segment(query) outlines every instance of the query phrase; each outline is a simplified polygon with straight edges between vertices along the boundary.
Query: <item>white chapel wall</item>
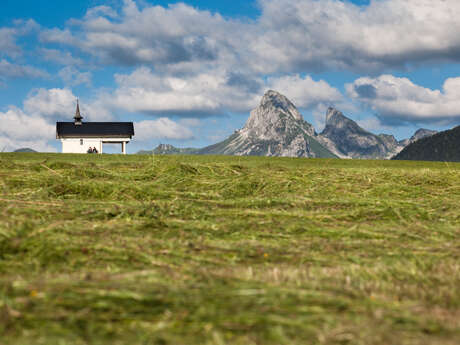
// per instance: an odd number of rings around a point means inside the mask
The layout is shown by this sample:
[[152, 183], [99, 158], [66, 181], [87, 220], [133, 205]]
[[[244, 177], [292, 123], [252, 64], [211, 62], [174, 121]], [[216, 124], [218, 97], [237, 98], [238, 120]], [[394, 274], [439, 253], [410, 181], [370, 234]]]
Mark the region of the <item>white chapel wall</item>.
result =
[[91, 148], [96, 147], [96, 148], [100, 153], [101, 151], [101, 144], [102, 140], [100, 139], [75, 139], [71, 138], [73, 139], [61, 139], [62, 145], [62, 152], [65, 153], [87, 153], [88, 150], [91, 146]]
[[61, 139], [62, 145], [62, 153], [87, 153], [88, 149], [90, 148], [96, 147], [99, 153], [103, 153], [103, 143], [121, 143], [122, 142], [129, 143], [131, 138], [127, 137], [128, 138], [89, 138], [85, 139], [75, 138], [71, 138]]

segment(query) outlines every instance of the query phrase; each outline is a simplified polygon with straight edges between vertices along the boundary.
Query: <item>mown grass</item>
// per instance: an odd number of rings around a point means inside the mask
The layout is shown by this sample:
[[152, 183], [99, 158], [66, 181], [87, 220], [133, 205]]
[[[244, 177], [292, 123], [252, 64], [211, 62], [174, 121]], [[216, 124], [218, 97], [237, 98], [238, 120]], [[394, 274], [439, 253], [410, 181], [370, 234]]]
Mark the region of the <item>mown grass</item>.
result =
[[460, 164], [389, 161], [367, 161], [205, 156], [146, 156], [35, 154], [0, 154], [0, 344], [383, 344], [459, 344], [460, 333]]

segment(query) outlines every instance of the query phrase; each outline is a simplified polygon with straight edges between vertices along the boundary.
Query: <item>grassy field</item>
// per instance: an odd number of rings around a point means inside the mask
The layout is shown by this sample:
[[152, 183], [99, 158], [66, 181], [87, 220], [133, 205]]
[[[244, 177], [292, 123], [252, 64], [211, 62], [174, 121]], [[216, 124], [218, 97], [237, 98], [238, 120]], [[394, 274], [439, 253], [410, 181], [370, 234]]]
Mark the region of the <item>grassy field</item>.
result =
[[460, 164], [384, 161], [327, 160], [247, 157], [26, 154], [2, 153], [0, 160], [0, 344], [175, 344], [274, 344], [460, 344]]

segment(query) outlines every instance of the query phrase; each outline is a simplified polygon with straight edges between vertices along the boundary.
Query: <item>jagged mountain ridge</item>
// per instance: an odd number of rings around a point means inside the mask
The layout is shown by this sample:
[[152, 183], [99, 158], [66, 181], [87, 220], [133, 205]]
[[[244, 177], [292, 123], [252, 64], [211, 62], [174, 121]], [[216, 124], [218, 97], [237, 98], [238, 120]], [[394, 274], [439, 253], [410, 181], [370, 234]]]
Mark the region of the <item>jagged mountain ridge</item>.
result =
[[160, 144], [154, 151], [144, 151], [140, 153], [171, 154], [209, 154], [273, 156], [298, 157], [330, 157], [376, 159], [389, 159], [400, 151], [407, 144], [427, 135], [432, 135], [434, 131], [423, 129], [418, 130], [412, 137], [398, 142], [393, 135], [383, 134], [377, 135], [365, 130], [338, 110], [331, 107], [326, 112], [326, 126], [321, 133], [317, 134], [313, 126], [305, 120], [292, 102], [284, 96], [274, 90], [268, 90], [263, 96], [259, 106], [252, 111], [244, 127], [240, 129], [223, 141], [200, 149], [188, 148], [179, 149], [171, 145]]
[[395, 138], [393, 135], [382, 134], [376, 135], [362, 128], [354, 121], [345, 116], [337, 109], [331, 107], [327, 110], [326, 117], [326, 125], [324, 129], [319, 135], [320, 139], [329, 149], [340, 157], [344, 158], [377, 159], [384, 159], [389, 158], [400, 151], [403, 147]]
[[386, 134], [374, 134], [362, 128], [354, 121], [350, 119], [337, 109], [331, 107], [327, 109], [326, 118], [326, 125], [323, 131], [318, 135], [319, 141], [331, 151], [341, 158], [368, 159], [389, 159], [399, 152], [407, 145], [425, 137], [433, 135], [436, 131], [425, 129], [418, 129], [411, 138], [399, 141], [392, 135]]

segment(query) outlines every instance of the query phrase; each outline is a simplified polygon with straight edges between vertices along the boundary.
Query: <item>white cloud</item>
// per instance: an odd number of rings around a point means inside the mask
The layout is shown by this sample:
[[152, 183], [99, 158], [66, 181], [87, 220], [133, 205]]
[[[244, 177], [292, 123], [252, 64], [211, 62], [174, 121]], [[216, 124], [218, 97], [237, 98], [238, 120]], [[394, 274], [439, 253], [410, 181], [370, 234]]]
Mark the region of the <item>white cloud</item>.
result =
[[54, 29], [44, 35], [42, 39], [48, 42], [72, 42], [83, 50], [101, 58], [102, 62], [107, 62], [125, 65], [152, 64], [172, 65], [196, 61], [203, 62], [212, 62], [218, 59], [218, 54], [222, 58], [233, 49], [228, 44], [232, 37], [227, 30], [232, 29], [234, 34], [237, 27], [217, 14], [212, 14], [206, 11], [200, 11], [182, 3], [171, 5], [166, 8], [159, 6], [145, 6], [141, 11], [133, 1], [124, 1], [122, 12], [117, 18], [113, 19], [116, 15], [107, 8], [88, 11], [88, 15], [80, 21], [74, 21], [74, 24], [80, 24], [84, 31], [74, 34], [67, 30]]
[[28, 113], [32, 115], [53, 119], [69, 119], [73, 116], [72, 111], [74, 111], [76, 103], [76, 97], [71, 90], [54, 88], [55, 89], [39, 89], [34, 91], [24, 102], [24, 110]]
[[309, 109], [313, 108], [321, 104], [330, 105], [339, 103], [343, 101], [343, 97], [339, 90], [331, 86], [323, 80], [315, 81], [309, 76], [302, 77], [298, 75], [294, 75], [292, 76], [285, 76], [277, 78], [269, 78], [267, 88], [275, 90], [283, 94], [291, 100], [297, 107]]
[[0, 60], [0, 79], [31, 78], [44, 78], [48, 77], [48, 73], [39, 69], [30, 66], [14, 64], [4, 59]]
[[380, 132], [385, 131], [391, 133], [393, 128], [393, 127], [385, 125], [378, 117], [369, 117], [361, 120], [357, 120], [358, 125], [367, 130], [373, 132], [377, 131]]
[[[54, 88], [52, 89], [36, 89], [24, 102], [24, 109], [26, 113], [36, 116], [46, 118], [52, 121], [56, 120], [61, 121], [72, 121], [75, 112], [77, 96], [69, 89], [64, 89]], [[89, 101], [80, 101], [80, 108], [85, 121], [105, 121], [113, 119], [113, 117], [108, 108], [96, 99]]]
[[38, 151], [55, 151], [55, 149], [49, 145], [49, 140], [55, 136], [55, 127], [47, 122], [42, 118], [28, 115], [19, 109], [15, 108], [11, 108], [5, 112], [0, 112], [0, 121], [2, 124], [0, 127], [0, 146], [1, 150], [11, 151], [18, 148], [22, 148], [26, 147], [34, 149]]
[[306, 0], [302, 1], [282, 0], [260, 0], [263, 12], [257, 25], [263, 29], [264, 34], [257, 36], [250, 49], [261, 59], [256, 60], [262, 70], [285, 71], [308, 69], [333, 68], [376, 71], [391, 67], [401, 67], [408, 63], [442, 60], [460, 61], [460, 24], [455, 14], [460, 12], [460, 3], [456, 0], [435, 1], [429, 0], [399, 0], [371, 1], [368, 6], [357, 6], [349, 2], [334, 0]]
[[81, 84], [85, 84], [89, 86], [91, 85], [92, 76], [91, 72], [81, 72], [77, 69], [76, 68], [71, 66], [67, 66], [60, 70], [58, 74], [65, 84], [71, 86], [76, 86]]
[[247, 112], [257, 106], [264, 90], [273, 89], [283, 93], [299, 107], [306, 109], [313, 109], [320, 105], [343, 104], [343, 97], [339, 91], [323, 80], [315, 81], [309, 76], [302, 77], [298, 75], [275, 78], [268, 78], [265, 82], [262, 78], [250, 77], [233, 72], [229, 73], [223, 70], [213, 70], [206, 73], [180, 76], [170, 76], [156, 73], [147, 67], [141, 67], [127, 75], [118, 73], [115, 77], [119, 87], [111, 94], [107, 94], [100, 99], [110, 108], [124, 109], [130, 112], [139, 112], [157, 114], [171, 113], [176, 115], [195, 116], [205, 116], [221, 114], [229, 112]]
[[[440, 61], [460, 61], [460, 23], [455, 14], [460, 12], [460, 3], [456, 0], [435, 1], [429, 0], [374, 0], [365, 6], [358, 6], [348, 1], [330, 0], [259, 0], [261, 15], [255, 20], [230, 19], [180, 3], [166, 7], [150, 5], [142, 1], [124, 0], [120, 12], [114, 7], [102, 6], [89, 9], [84, 17], [78, 20], [71, 20], [67, 28], [43, 30], [40, 36], [42, 41], [69, 45], [97, 58], [102, 64], [127, 65], [137, 67], [131, 74], [116, 74], [117, 90], [99, 95], [98, 109], [107, 116], [108, 110], [149, 113], [162, 116], [170, 114], [198, 117], [228, 112], [246, 112], [257, 105], [264, 89], [275, 89], [294, 101], [297, 106], [318, 112], [326, 105], [335, 104], [341, 108], [350, 107], [339, 91], [324, 81], [316, 81], [303, 73], [326, 69], [339, 69], [376, 72], [391, 68], [404, 68], [406, 64]], [[391, 112], [394, 119], [428, 119], [430, 115], [420, 115], [421, 110], [412, 109], [413, 104], [406, 101], [407, 110], [389, 110], [390, 105], [369, 104], [389, 118]], [[90, 76], [69, 67], [59, 73], [69, 86], [89, 82]], [[446, 118], [444, 105], [439, 113], [433, 110], [431, 117]], [[64, 53], [54, 61], [73, 58]], [[431, 94], [425, 91], [424, 97]]]
[[25, 20], [15, 20], [13, 27], [6, 27], [0, 28], [0, 56], [8, 56], [12, 58], [15, 58], [22, 55], [22, 49], [17, 45], [16, 41], [19, 36], [25, 35], [33, 31], [38, 29], [38, 25], [35, 21], [31, 20], [23, 21]]
[[63, 51], [55, 49], [41, 48], [39, 52], [47, 62], [48, 61], [54, 62], [58, 64], [65, 65], [80, 65], [84, 64], [82, 59], [73, 57], [71, 53], [67, 51]]
[[153, 139], [173, 139], [180, 140], [191, 139], [193, 138], [193, 134], [191, 130], [185, 126], [179, 123], [173, 121], [168, 118], [163, 117], [156, 120], [148, 120], [137, 122], [135, 124], [135, 139], [139, 141], [149, 141]]
[[113, 94], [106, 95], [105, 102], [113, 107], [124, 109], [131, 112], [138, 112], [160, 114], [164, 113], [187, 114], [193, 113], [198, 116], [220, 113], [230, 111], [246, 111], [257, 104], [260, 97], [260, 87], [257, 83], [253, 91], [241, 86], [244, 81], [239, 80], [232, 85], [232, 74], [228, 75], [225, 71], [210, 71], [206, 73], [176, 77], [156, 74], [148, 68], [142, 67], [127, 75], [117, 74], [115, 78], [119, 86]]
[[450, 123], [460, 120], [460, 78], [450, 78], [445, 81], [442, 90], [432, 90], [415, 84], [407, 78], [400, 78], [390, 75], [383, 75], [376, 78], [365, 77], [355, 80], [354, 83], [346, 85], [348, 95], [353, 99], [368, 107], [378, 115], [380, 120], [385, 123], [427, 123], [431, 122]]
[[96, 18], [100, 16], [104, 16], [112, 18], [116, 18], [119, 16], [118, 15], [114, 9], [108, 6], [102, 5], [101, 6], [97, 6], [89, 9], [88, 10], [85, 16], [86, 19]]
[[0, 55], [4, 55], [14, 57], [19, 56], [22, 52], [22, 50], [16, 44], [16, 42], [17, 30], [12, 28], [0, 28]]
[[41, 42], [46, 43], [57, 43], [71, 45], [78, 43], [76, 39], [68, 28], [63, 30], [57, 28], [53, 28], [51, 29], [45, 29], [41, 31], [39, 37]]
[[194, 118], [184, 118], [179, 121], [180, 124], [185, 126], [188, 127], [198, 127], [202, 125], [202, 121], [200, 119]]
[[[5, 80], [23, 78], [29, 79], [38, 78], [45, 78], [49, 76], [47, 72], [35, 67], [27, 65], [22, 60], [19, 64], [16, 60], [22, 58], [23, 52], [22, 48], [18, 45], [17, 40], [20, 37], [31, 33], [38, 30], [39, 26], [34, 20], [15, 20], [13, 26], [0, 28], [0, 85], [6, 85]], [[9, 60], [5, 59], [6, 56]]]
[[72, 21], [74, 28], [44, 30], [41, 36], [43, 41], [74, 45], [106, 62], [125, 65], [149, 64], [157, 69], [202, 71], [211, 68], [229, 69], [238, 68], [255, 74], [288, 73], [300, 73], [324, 68], [378, 71], [393, 67], [402, 67], [409, 63], [433, 61], [460, 61], [460, 22], [455, 14], [460, 12], [460, 2], [453, 0], [436, 1], [428, 0], [372, 0], [368, 6], [357, 6], [350, 2], [335, 0], [260, 0], [261, 15], [257, 20], [249, 21], [230, 19], [180, 3], [166, 7], [152, 6], [142, 2], [143, 6], [139, 8], [134, 0], [125, 0], [120, 14], [108, 6], [91, 8], [83, 19]]

